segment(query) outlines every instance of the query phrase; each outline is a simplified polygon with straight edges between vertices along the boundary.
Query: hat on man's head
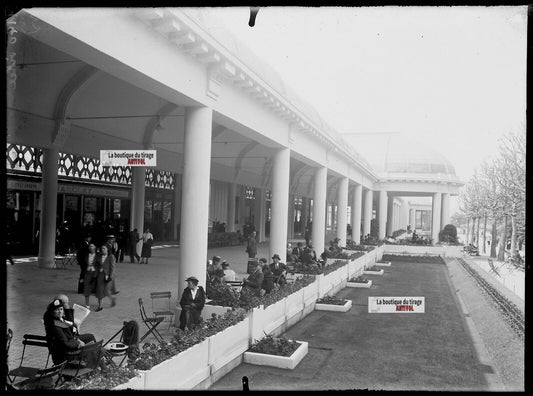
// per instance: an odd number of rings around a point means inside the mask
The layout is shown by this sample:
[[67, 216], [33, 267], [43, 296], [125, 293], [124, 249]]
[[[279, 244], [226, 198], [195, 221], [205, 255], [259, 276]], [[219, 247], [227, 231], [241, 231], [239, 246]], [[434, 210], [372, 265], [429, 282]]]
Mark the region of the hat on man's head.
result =
[[272, 259], [278, 258], [277, 259], [281, 260], [280, 256], [278, 255], [280, 254], [274, 254], [272, 257]]
[[213, 262], [217, 261], [221, 261], [221, 257], [219, 256], [213, 256]]
[[197, 285], [199, 282], [199, 281], [196, 277], [192, 276], [188, 277], [185, 281], [188, 281], [186, 282], [190, 281], [195, 282]]
[[106, 235], [106, 238], [111, 239], [109, 238], [114, 238], [116, 237], [112, 234], [108, 234], [110, 235]]
[[223, 261], [222, 261], [221, 265], [226, 268], [229, 267], [229, 263], [225, 260]]

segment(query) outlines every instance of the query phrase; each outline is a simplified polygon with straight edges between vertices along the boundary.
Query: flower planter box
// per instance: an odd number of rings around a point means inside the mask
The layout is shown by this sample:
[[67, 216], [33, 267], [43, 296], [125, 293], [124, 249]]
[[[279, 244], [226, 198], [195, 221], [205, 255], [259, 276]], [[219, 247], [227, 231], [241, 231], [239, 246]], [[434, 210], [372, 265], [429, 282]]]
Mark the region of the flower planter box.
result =
[[242, 321], [226, 329], [221, 332], [209, 337], [209, 345], [208, 362], [211, 367], [211, 374], [219, 370], [225, 365], [230, 362], [235, 358], [241, 355], [249, 348], [249, 318], [247, 317]]
[[139, 370], [137, 376], [136, 376], [132, 378], [127, 382], [119, 385], [113, 388], [112, 390], [125, 390], [129, 389], [134, 390], [144, 390], [145, 388], [145, 378], [146, 370]]
[[210, 367], [208, 362], [209, 356], [209, 338], [199, 343], [173, 357], [158, 364], [145, 372], [145, 390], [168, 390], [191, 389], [198, 384], [210, 376]]
[[363, 274], [368, 275], [383, 275], [384, 271], [383, 269], [382, 269], [378, 271], [366, 270], [363, 271]]
[[352, 306], [352, 300], [345, 300], [345, 304], [343, 305], [328, 304], [322, 303], [317, 302], [315, 305], [315, 310], [325, 311], [342, 312], [346, 312], [350, 310]]
[[[223, 316], [229, 309], [230, 312], [233, 308], [229, 307], [214, 305], [205, 304], [204, 307], [201, 312], [201, 317], [205, 320], [207, 320], [211, 318], [213, 313]], [[178, 323], [179, 321], [179, 315], [178, 317]], [[181, 312], [181, 308], [179, 311]]]
[[368, 280], [366, 283], [356, 282], [347, 282], [347, 287], [354, 288], [370, 288], [372, 284], [372, 280]]
[[300, 345], [293, 353], [290, 357], [251, 352], [244, 352], [244, 362], [257, 365], [262, 365], [288, 369], [293, 370], [306, 355], [308, 352], [308, 343], [303, 341], [296, 341], [300, 343]]
[[301, 318], [301, 314], [303, 311], [304, 306], [303, 297], [303, 289], [301, 289], [286, 297], [285, 310], [285, 328], [287, 328], [298, 322]]
[[379, 261], [375, 263], [375, 266], [389, 267], [391, 266], [391, 262], [389, 261], [383, 262], [379, 262]]

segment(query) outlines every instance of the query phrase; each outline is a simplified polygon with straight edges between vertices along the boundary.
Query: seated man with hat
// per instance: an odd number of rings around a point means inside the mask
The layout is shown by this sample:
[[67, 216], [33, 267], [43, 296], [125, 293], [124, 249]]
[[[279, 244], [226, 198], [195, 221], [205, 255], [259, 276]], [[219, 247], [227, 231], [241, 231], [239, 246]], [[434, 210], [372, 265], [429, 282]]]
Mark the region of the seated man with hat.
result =
[[287, 267], [284, 263], [280, 262], [280, 258], [279, 254], [274, 254], [272, 257], [273, 263], [270, 264], [270, 268], [272, 273], [276, 278], [276, 284], [277, 282], [280, 286], [284, 286], [286, 283], [286, 279]]
[[198, 286], [199, 281], [196, 277], [190, 276], [185, 281], [187, 282], [187, 286], [184, 290], [180, 301], [180, 305], [182, 309], [179, 319], [180, 321], [180, 329], [190, 328], [194, 325], [198, 324], [200, 320], [200, 314], [205, 304], [206, 296], [204, 289], [200, 286]]

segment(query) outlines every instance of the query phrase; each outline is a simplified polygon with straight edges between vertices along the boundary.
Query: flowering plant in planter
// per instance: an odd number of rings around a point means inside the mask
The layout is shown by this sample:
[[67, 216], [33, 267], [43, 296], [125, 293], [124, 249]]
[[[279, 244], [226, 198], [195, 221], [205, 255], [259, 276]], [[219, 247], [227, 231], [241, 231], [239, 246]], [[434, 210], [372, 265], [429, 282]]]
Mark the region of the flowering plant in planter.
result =
[[324, 267], [323, 271], [324, 275], [326, 275], [348, 264], [340, 258], [339, 260], [337, 260], [331, 264]]
[[128, 367], [108, 367], [102, 370], [99, 366], [98, 369], [86, 376], [79, 378], [75, 378], [70, 381], [64, 383], [59, 389], [64, 390], [93, 389], [99, 390], [111, 389], [121, 384], [126, 382], [137, 375], [137, 371], [135, 369]]
[[255, 343], [250, 347], [248, 351], [258, 353], [274, 355], [287, 357], [292, 355], [300, 345], [298, 342], [286, 339], [285, 337], [274, 337], [271, 335], [266, 335], [263, 339]]
[[341, 299], [336, 296], [327, 296], [327, 295], [317, 300], [317, 303], [323, 304], [340, 305], [344, 305], [346, 304], [346, 300], [345, 299]]
[[279, 301], [302, 288], [307, 286], [315, 280], [314, 275], [307, 275], [297, 279], [292, 283], [287, 283], [282, 287], [272, 290], [270, 293], [260, 297], [244, 292], [237, 292], [231, 289], [230, 285], [222, 284], [214, 285], [211, 294], [208, 293], [208, 297], [213, 299], [207, 304], [214, 305], [228, 306], [234, 308], [242, 308], [245, 310], [249, 310], [262, 304], [266, 307]]
[[358, 276], [358, 277], [349, 279], [349, 282], [358, 283], [368, 283], [368, 279], [362, 276]]
[[242, 321], [245, 317], [245, 311], [241, 309], [228, 311], [223, 315], [219, 315], [213, 314], [211, 318], [205, 321], [201, 320], [199, 324], [192, 329], [188, 329], [184, 330], [178, 329], [173, 340], [165, 344], [159, 344], [145, 343], [139, 357], [132, 361], [128, 361], [128, 366], [142, 370], [147, 370], [160, 363], [197, 344], [217, 333]]

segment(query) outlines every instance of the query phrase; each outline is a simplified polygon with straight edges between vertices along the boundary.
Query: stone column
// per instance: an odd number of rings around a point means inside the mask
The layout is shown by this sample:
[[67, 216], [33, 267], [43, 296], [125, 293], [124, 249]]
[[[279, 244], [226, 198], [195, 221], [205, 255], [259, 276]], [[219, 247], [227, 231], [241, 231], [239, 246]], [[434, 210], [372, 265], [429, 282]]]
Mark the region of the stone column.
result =
[[320, 167], [316, 169], [314, 186], [313, 207], [312, 238], [312, 245], [318, 256], [324, 251], [326, 219], [326, 207], [327, 185], [327, 167]]
[[347, 228], [347, 219], [348, 197], [348, 186], [349, 182], [348, 178], [345, 177], [340, 179], [338, 186], [338, 199], [337, 222], [337, 232], [336, 234], [339, 239], [339, 246], [346, 246]]
[[237, 186], [235, 182], [233, 182], [228, 184], [228, 212], [227, 227], [226, 231], [231, 232], [236, 232], [235, 225], [236, 203], [236, 190]]
[[294, 203], [295, 197], [295, 195], [291, 194], [289, 194], [288, 199], [288, 206], [287, 227], [287, 239], [293, 239], [294, 237], [294, 225], [295, 207]]
[[40, 216], [39, 246], [38, 263], [39, 267], [44, 268], [55, 268], [55, 251], [57, 203], [58, 185], [58, 160], [59, 150], [55, 147], [43, 149], [42, 180], [41, 201], [42, 206]]
[[212, 119], [212, 109], [205, 107], [187, 107], [185, 113], [184, 166], [183, 179], [181, 238], [179, 257], [178, 278], [177, 282], [179, 299], [186, 286], [185, 278], [193, 275], [199, 279], [199, 284], [205, 288], [206, 278], [206, 266], [208, 231], [209, 192], [211, 153]]
[[448, 193], [442, 193], [442, 197], [441, 218], [441, 230], [446, 225], [450, 223], [450, 194]]
[[361, 227], [362, 193], [362, 185], [356, 184], [354, 190], [352, 208], [352, 233], [351, 237], [355, 244], [359, 244], [361, 237]]
[[441, 229], [441, 223], [440, 225], [441, 215], [441, 193], [434, 193], [432, 201], [432, 232], [431, 236], [433, 240], [433, 244], [438, 242], [438, 235]]
[[386, 229], [386, 236], [390, 236], [394, 230], [394, 221], [395, 217], [394, 202], [394, 196], [390, 195], [387, 200], [387, 208]]
[[302, 224], [301, 230], [303, 235], [305, 235], [305, 229], [306, 229], [309, 218], [308, 211], [309, 202], [309, 198], [307, 197], [302, 197], [302, 207], [301, 226]]
[[286, 251], [287, 241], [287, 228], [288, 220], [290, 169], [290, 149], [283, 148], [275, 152], [273, 159], [272, 178], [272, 199], [271, 203], [272, 215], [270, 231], [270, 252], [268, 257], [272, 257], [276, 253], [283, 257]]
[[[136, 228], [139, 234], [142, 235], [144, 231], [144, 216], [145, 194], [146, 167], [132, 167], [132, 196], [130, 228], [132, 230]], [[136, 247], [136, 252], [140, 255], [142, 248], [142, 241], [138, 241]]]
[[387, 208], [388, 196], [387, 191], [381, 190], [379, 192], [379, 198], [378, 219], [379, 223], [378, 228], [378, 239], [382, 240], [385, 238], [387, 217], [388, 216], [387, 212]]
[[265, 189], [261, 188], [255, 188], [255, 220], [257, 232], [256, 238], [257, 242], [263, 242], [266, 240], [265, 235], [266, 211], [266, 193]]
[[369, 189], [365, 191], [364, 211], [363, 222], [363, 237], [364, 237], [370, 233], [371, 227], [371, 223], [373, 212], [373, 190]]
[[245, 218], [246, 202], [246, 189], [244, 185], [240, 185], [238, 188], [239, 193], [238, 196], [238, 218], [239, 222], [237, 230], [238, 229], [240, 229], [242, 234], [244, 235], [244, 229], [246, 217]]

